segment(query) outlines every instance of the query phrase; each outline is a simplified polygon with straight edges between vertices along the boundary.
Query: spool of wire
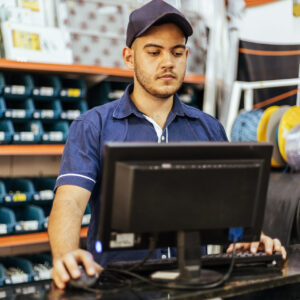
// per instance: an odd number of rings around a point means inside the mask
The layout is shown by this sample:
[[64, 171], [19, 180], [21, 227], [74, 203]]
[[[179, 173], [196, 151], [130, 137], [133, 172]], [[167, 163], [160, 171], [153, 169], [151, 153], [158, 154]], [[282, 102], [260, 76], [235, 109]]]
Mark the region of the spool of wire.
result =
[[258, 125], [257, 134], [257, 141], [265, 142], [267, 139], [266, 134], [267, 130], [267, 126], [270, 118], [273, 113], [280, 107], [278, 106], [270, 106], [272, 107], [268, 107], [264, 112]]
[[286, 162], [288, 161], [287, 158], [285, 147], [286, 141], [286, 137], [289, 131], [300, 123], [300, 106], [292, 106], [285, 112], [280, 121], [278, 136], [278, 144], [281, 155]]
[[272, 143], [274, 147], [273, 149], [272, 160], [272, 166], [277, 167], [282, 167], [286, 164], [281, 155], [278, 147], [277, 144], [276, 132], [281, 119], [284, 114], [284, 113], [291, 107], [287, 105], [285, 106], [280, 106], [270, 117], [267, 127], [266, 137], [266, 141]]
[[232, 141], [257, 141], [257, 133], [258, 125], [262, 116], [264, 111], [260, 109], [256, 109], [258, 110], [246, 111], [241, 113], [237, 118], [233, 125], [231, 137]]
[[300, 125], [298, 125], [292, 129], [286, 134], [285, 151], [287, 158], [288, 163], [290, 166], [292, 170], [299, 171], [300, 169]]

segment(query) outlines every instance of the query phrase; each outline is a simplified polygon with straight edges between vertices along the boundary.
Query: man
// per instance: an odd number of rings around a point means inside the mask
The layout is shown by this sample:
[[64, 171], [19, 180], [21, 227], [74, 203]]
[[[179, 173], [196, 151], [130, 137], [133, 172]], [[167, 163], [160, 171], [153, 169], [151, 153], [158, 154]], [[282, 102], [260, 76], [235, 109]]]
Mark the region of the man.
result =
[[[146, 255], [146, 251], [138, 251], [97, 254], [94, 249], [98, 224], [98, 216], [100, 205], [96, 200], [101, 190], [101, 174], [103, 163], [103, 149], [106, 142], [111, 141], [149, 141], [158, 142], [181, 141], [226, 141], [227, 137], [221, 124], [214, 118], [196, 109], [181, 103], [176, 93], [182, 84], [185, 74], [188, 51], [186, 44], [187, 39], [192, 33], [192, 29], [189, 23], [181, 13], [173, 7], [160, 0], [153, 0], [131, 14], [127, 32], [126, 46], [123, 51], [123, 58], [127, 67], [134, 71], [134, 84], [128, 86], [122, 98], [113, 102], [95, 108], [85, 113], [73, 122], [63, 155], [60, 173], [57, 179], [56, 188], [56, 194], [49, 222], [49, 234], [53, 257], [53, 278], [58, 288], [64, 288], [70, 277], [79, 278], [78, 263], [82, 263], [89, 275], [99, 274], [108, 261], [131, 259], [141, 259]], [[78, 249], [81, 220], [88, 202], [91, 208], [92, 214], [88, 235], [87, 251]], [[262, 234], [261, 241], [269, 254], [274, 250], [281, 251], [285, 257], [285, 251], [278, 240], [273, 240]], [[259, 246], [259, 242], [250, 244], [241, 244], [236, 247], [248, 249], [251, 245], [251, 251], [256, 252]], [[158, 258], [162, 256], [159, 249], [153, 255]]]

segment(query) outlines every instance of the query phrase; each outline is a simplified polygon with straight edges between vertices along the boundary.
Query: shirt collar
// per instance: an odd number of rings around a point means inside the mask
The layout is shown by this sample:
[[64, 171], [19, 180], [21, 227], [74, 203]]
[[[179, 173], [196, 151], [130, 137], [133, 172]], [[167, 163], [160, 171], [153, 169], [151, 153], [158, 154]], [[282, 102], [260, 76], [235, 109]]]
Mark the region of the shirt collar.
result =
[[[127, 117], [132, 114], [136, 115], [138, 117], [143, 117], [143, 115], [136, 107], [130, 97], [130, 93], [132, 92], [133, 88], [133, 84], [129, 84], [120, 100], [119, 104], [114, 111], [113, 116], [114, 118], [118, 119], [122, 119]], [[174, 116], [178, 115], [179, 116], [183, 116], [185, 115], [192, 118], [196, 116], [195, 115], [192, 108], [188, 106], [183, 104], [180, 100], [178, 95], [176, 93], [174, 96], [174, 101], [172, 109], [170, 113], [174, 114]]]

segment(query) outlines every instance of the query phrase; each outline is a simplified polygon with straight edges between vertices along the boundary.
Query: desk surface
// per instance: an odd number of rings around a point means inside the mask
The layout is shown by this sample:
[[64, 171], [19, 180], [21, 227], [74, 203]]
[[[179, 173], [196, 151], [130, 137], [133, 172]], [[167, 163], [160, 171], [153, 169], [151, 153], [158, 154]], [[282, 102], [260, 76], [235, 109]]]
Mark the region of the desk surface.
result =
[[[284, 290], [284, 299], [299, 299], [300, 297], [300, 285], [296, 284], [300, 282], [300, 245], [291, 248], [289, 258], [282, 270], [281, 274], [274, 274], [266, 277], [257, 275], [237, 276], [223, 286], [209, 290], [189, 291], [163, 290], [154, 288], [147, 286], [142, 286], [129, 290], [125, 290], [115, 293], [102, 292], [100, 291], [90, 292], [75, 290], [71, 290], [61, 291], [57, 289], [49, 282], [34, 283], [7, 288], [0, 289], [0, 299], [8, 298], [13, 294], [18, 294], [18, 299], [47, 299], [48, 295], [50, 299], [80, 299], [102, 299], [106, 300], [121, 299], [206, 299], [220, 297], [224, 298], [242, 295], [247, 295], [244, 299], [278, 299], [282, 299], [282, 295], [279, 290]], [[268, 293], [273, 293], [271, 298], [269, 298], [265, 295], [257, 297], [261, 291]], [[289, 292], [293, 292], [293, 296], [289, 297]], [[256, 296], [251, 297], [254, 292]], [[21, 294], [26, 294], [22, 298]], [[295, 293], [297, 293], [297, 297], [295, 298]]]

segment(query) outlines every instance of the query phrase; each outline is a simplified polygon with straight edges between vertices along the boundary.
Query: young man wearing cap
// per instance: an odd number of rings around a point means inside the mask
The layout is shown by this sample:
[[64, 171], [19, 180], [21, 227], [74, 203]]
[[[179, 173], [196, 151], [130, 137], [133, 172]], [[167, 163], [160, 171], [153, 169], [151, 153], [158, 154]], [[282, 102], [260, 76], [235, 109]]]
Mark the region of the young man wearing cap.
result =
[[[180, 87], [184, 78], [188, 53], [186, 46], [187, 39], [193, 32], [189, 23], [183, 15], [173, 7], [160, 0], [153, 0], [131, 14], [127, 30], [126, 46], [123, 51], [123, 58], [126, 65], [134, 71], [134, 84], [128, 86], [122, 98], [113, 102], [94, 108], [82, 115], [72, 123], [62, 159], [60, 173], [57, 179], [56, 188], [56, 194], [49, 222], [49, 234], [53, 257], [53, 278], [58, 288], [64, 288], [70, 277], [79, 278], [78, 263], [83, 263], [89, 276], [100, 272], [109, 261], [143, 259], [148, 251], [115, 252], [98, 254], [94, 249], [98, 225], [98, 218], [100, 203], [96, 200], [101, 190], [101, 176], [103, 164], [103, 149], [106, 142], [111, 141], [149, 141], [165, 143], [173, 141], [226, 141], [227, 137], [222, 126], [216, 119], [196, 109], [181, 103], [176, 93]], [[89, 201], [92, 214], [88, 232], [87, 247], [88, 251], [79, 249], [79, 237], [82, 217]], [[262, 234], [261, 241], [269, 254], [274, 250], [285, 252], [278, 240], [273, 240]], [[251, 247], [251, 251], [257, 251], [259, 243], [241, 244], [236, 248], [247, 248]], [[153, 256], [161, 259], [161, 251], [157, 249]]]

